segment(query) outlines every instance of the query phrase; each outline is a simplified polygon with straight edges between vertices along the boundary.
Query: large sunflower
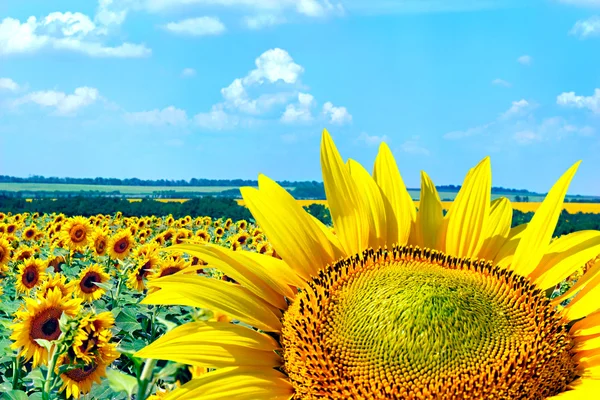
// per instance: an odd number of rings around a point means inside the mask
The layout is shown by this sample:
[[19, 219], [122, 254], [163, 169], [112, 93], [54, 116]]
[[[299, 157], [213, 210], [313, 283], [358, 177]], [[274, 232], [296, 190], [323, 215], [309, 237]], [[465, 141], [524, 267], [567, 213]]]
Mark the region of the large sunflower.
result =
[[11, 254], [12, 248], [9, 242], [4, 238], [0, 236], [0, 271], [4, 271], [5, 267], [11, 259]]
[[64, 313], [69, 316], [74, 317], [79, 312], [81, 300], [64, 298], [59, 288], [55, 288], [48, 291], [44, 297], [38, 296], [35, 298], [25, 298], [25, 307], [15, 313], [16, 323], [11, 326], [13, 332], [10, 337], [13, 341], [11, 347], [15, 349], [21, 348], [20, 355], [25, 357], [26, 360], [33, 358], [33, 367], [42, 364], [46, 364], [48, 359], [48, 351], [34, 340], [39, 339], [43, 339], [51, 341], [58, 339], [61, 333], [59, 322], [60, 317]]
[[[458, 195], [445, 217], [435, 187], [426, 174], [422, 175], [421, 201], [418, 214], [386, 144], [381, 145], [372, 177], [357, 161], [343, 162], [328, 133], [323, 134], [321, 156], [324, 184], [336, 234], [304, 211], [287, 191], [265, 176], [259, 176], [259, 189], [243, 188], [241, 193], [255, 219], [281, 258], [209, 245], [183, 244], [173, 248], [200, 257], [238, 283], [229, 283], [202, 276], [178, 274], [148, 282], [153, 290], [143, 301], [148, 304], [175, 304], [208, 308], [244, 323], [194, 322], [179, 326], [136, 354], [141, 357], [164, 359], [217, 369], [186, 384], [166, 398], [259, 399], [503, 399], [588, 398], [600, 391], [600, 302], [600, 263], [591, 268], [567, 294], [550, 301], [544, 293], [600, 253], [600, 231], [581, 231], [550, 242], [570, 182], [579, 164], [574, 165], [560, 178], [528, 224], [511, 229], [512, 207], [507, 199], [491, 201], [491, 170], [488, 158], [469, 171]], [[567, 306], [560, 302], [574, 296]]]
[[123, 260], [129, 255], [135, 243], [134, 239], [130, 231], [125, 229], [112, 236], [109, 242], [108, 249], [108, 254], [114, 259], [119, 259]]

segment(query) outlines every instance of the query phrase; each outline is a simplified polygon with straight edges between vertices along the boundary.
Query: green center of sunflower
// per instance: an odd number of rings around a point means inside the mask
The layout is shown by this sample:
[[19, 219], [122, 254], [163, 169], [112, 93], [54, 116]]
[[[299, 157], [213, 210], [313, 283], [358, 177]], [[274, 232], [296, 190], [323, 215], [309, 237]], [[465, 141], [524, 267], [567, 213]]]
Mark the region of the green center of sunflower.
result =
[[548, 397], [563, 391], [576, 376], [568, 330], [542, 293], [524, 279], [486, 263], [452, 258], [439, 253], [400, 247], [392, 251], [366, 252], [363, 257], [346, 259], [326, 269], [301, 292], [285, 314], [281, 340], [284, 351], [285, 367], [299, 399], [331, 398], [336, 399], [457, 398], [468, 394], [470, 398], [531, 399]]

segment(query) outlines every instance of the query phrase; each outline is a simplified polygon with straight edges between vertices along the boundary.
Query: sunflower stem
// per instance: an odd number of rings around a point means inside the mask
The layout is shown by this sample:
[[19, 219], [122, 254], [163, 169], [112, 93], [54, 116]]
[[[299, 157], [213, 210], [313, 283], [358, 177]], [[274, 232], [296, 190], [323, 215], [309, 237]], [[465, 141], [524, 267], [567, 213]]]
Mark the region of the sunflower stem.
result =
[[137, 393], [136, 400], [142, 400], [146, 399], [146, 394], [148, 385], [152, 380], [153, 375], [153, 371], [157, 361], [156, 359], [146, 359], [142, 372], [138, 380], [138, 389]]
[[54, 385], [54, 371], [60, 352], [58, 351], [59, 345], [55, 343], [52, 347], [52, 350], [49, 365], [48, 363], [48, 368], [44, 382], [43, 390], [42, 395], [42, 400], [51, 400], [51, 393], [53, 389]]
[[20, 374], [21, 362], [20, 349], [19, 349], [14, 361], [13, 371], [12, 384], [12, 389], [14, 390], [18, 390], [20, 386], [19, 383]]
[[113, 298], [113, 302], [112, 306], [113, 310], [118, 304], [122, 286], [123, 277], [120, 274], [115, 295]]

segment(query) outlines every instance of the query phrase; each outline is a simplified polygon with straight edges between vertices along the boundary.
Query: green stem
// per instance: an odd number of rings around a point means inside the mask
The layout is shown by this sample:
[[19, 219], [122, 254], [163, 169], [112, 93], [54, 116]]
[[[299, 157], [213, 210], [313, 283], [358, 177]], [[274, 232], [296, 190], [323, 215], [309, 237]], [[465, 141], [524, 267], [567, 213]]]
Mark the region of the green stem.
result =
[[20, 374], [21, 362], [20, 349], [19, 349], [14, 361], [13, 377], [12, 382], [12, 386], [13, 390], [18, 390], [19, 388], [19, 382]]
[[136, 400], [145, 400], [147, 391], [148, 385], [152, 380], [154, 367], [155, 367], [157, 360], [153, 359], [146, 359], [141, 375], [138, 380], [138, 389], [137, 393]]
[[123, 277], [121, 276], [119, 276], [119, 278], [115, 295], [113, 298], [113, 301], [112, 308], [115, 308], [118, 304], [122, 286]]
[[58, 350], [59, 345], [55, 344], [52, 351], [45, 380], [44, 379], [44, 383], [42, 397], [43, 400], [51, 400], [51, 393], [53, 388], [54, 378], [54, 370], [60, 353]]

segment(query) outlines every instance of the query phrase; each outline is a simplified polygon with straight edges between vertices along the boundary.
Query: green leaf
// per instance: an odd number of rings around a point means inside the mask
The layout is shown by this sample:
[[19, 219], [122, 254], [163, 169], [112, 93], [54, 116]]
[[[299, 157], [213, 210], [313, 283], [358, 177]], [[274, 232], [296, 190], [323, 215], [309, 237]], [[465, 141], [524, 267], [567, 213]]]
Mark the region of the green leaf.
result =
[[114, 286], [112, 283], [108, 282], [106, 283], [94, 282], [94, 284], [102, 289], [107, 290], [105, 291], [110, 291], [113, 287]]
[[132, 315], [131, 311], [124, 309], [119, 312], [119, 313], [115, 319], [115, 324], [117, 328], [130, 333], [141, 328], [140, 324], [137, 320], [136, 315]]
[[173, 329], [179, 325], [166, 319], [161, 317], [156, 317], [156, 321], [165, 326], [167, 332]]
[[18, 390], [12, 390], [7, 392], [3, 393], [0, 399], [5, 400], [28, 400], [28, 396], [27, 395], [24, 391]]
[[116, 392], [120, 392], [125, 391], [129, 396], [133, 396], [136, 391], [138, 386], [136, 378], [122, 372], [114, 369], [108, 368], [106, 371], [106, 375], [111, 389]]

